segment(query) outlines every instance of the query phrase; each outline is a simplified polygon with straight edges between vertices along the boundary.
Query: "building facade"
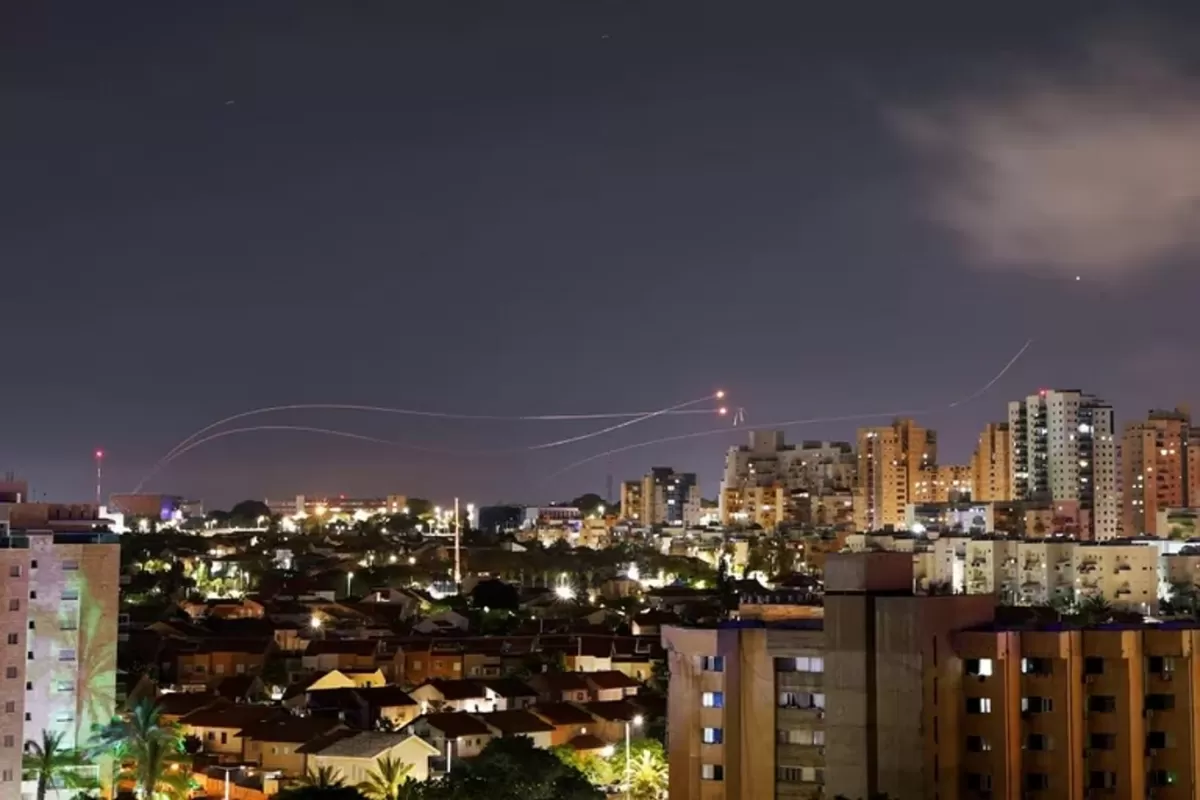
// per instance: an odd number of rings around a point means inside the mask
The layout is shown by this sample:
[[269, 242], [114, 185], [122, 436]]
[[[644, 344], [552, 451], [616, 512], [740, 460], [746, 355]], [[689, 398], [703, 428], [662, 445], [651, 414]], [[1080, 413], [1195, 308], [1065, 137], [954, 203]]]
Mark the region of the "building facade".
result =
[[1051, 509], [1055, 520], [1075, 520], [1081, 538], [1103, 540], [1118, 537], [1120, 525], [1113, 409], [1095, 396], [1072, 390], [1044, 390], [1009, 404], [1009, 427], [1012, 464], [1012, 483], [1015, 499]]
[[980, 435], [977, 446], [971, 460], [972, 500], [979, 502], [1008, 502], [1013, 501], [1011, 445], [1009, 427], [1008, 423], [989, 423]]
[[690, 526], [698, 525], [702, 515], [700, 490], [696, 473], [679, 473], [669, 467], [655, 467], [639, 481], [627, 481], [622, 484], [621, 513], [624, 518], [641, 525]]
[[937, 464], [937, 445], [935, 433], [919, 426], [911, 420], [898, 420], [889, 426], [862, 428], [858, 431], [857, 465], [854, 492], [855, 527], [861, 531], [906, 527], [907, 506], [916, 501], [926, 469]]
[[[94, 726], [108, 724], [116, 710], [116, 652], [118, 637], [120, 557], [116, 536], [87, 529], [69, 531], [40, 528], [11, 528], [0, 540], [0, 797], [23, 797], [22, 790], [33, 792], [33, 785], [21, 786], [21, 748], [27, 740], [41, 741], [43, 731], [61, 733], [63, 749], [87, 746]], [[107, 770], [98, 768], [96, 777], [107, 777]]]
[[1124, 430], [1121, 443], [1122, 489], [1122, 526], [1125, 535], [1169, 536], [1171, 530], [1159, 528], [1160, 511], [1189, 508], [1200, 504], [1200, 478], [1195, 463], [1200, 454], [1196, 443], [1200, 438], [1200, 430], [1193, 427], [1188, 410], [1181, 408], [1172, 411], [1152, 410], [1143, 421], [1128, 424]]

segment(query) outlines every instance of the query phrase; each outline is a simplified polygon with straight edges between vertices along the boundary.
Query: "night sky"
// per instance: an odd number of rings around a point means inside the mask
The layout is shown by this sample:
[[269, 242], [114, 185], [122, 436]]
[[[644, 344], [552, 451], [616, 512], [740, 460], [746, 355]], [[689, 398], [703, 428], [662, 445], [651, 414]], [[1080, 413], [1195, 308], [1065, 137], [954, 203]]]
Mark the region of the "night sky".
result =
[[[1142, 17], [1124, 16], [1125, 2], [593, 2], [16, 1], [0, 4], [0, 244], [7, 371], [0, 400], [0, 467], [29, 476], [39, 498], [89, 500], [93, 493], [92, 449], [106, 448], [106, 491], [129, 490], [161, 455], [196, 427], [244, 409], [281, 402], [343, 402], [491, 414], [651, 410], [726, 388], [748, 423], [945, 405], [984, 384], [1030, 336], [1035, 346], [983, 399], [923, 419], [942, 434], [942, 462], [966, 461], [982, 424], [1005, 417], [1004, 402], [1046, 386], [1090, 389], [1114, 402], [1120, 423], [1152, 407], [1200, 400], [1195, 317], [1200, 290], [1200, 89], [1196, 88], [1197, 3], [1141, 3]], [[483, 502], [564, 499], [664, 464], [699, 472], [712, 495], [726, 448], [744, 431], [629, 451], [547, 480], [555, 468], [615, 446], [717, 426], [717, 419], [677, 416], [562, 448], [509, 456], [442, 456], [293, 432], [234, 435], [191, 452], [147, 485], [223, 504], [248, 496], [403, 493]], [[339, 412], [263, 416], [258, 423], [318, 425], [452, 449], [500, 449], [578, 434], [599, 423], [453, 423]], [[792, 427], [788, 438], [853, 438], [855, 422]]]

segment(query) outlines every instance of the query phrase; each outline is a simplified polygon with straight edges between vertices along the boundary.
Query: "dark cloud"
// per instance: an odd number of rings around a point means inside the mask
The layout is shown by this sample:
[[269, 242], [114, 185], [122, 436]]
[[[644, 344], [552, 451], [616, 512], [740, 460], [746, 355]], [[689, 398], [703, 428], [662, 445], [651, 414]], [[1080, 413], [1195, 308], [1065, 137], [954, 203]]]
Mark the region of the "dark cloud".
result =
[[955, 234], [975, 261], [994, 268], [1041, 270], [1087, 277], [1122, 277], [1154, 266], [1170, 256], [1200, 254], [1200, 86], [1175, 59], [1144, 45], [1107, 42], [1085, 48], [1070, 67], [1012, 75], [995, 90], [981, 90], [923, 108], [905, 108], [890, 115], [897, 133], [922, 159], [928, 181], [928, 208], [932, 218]]

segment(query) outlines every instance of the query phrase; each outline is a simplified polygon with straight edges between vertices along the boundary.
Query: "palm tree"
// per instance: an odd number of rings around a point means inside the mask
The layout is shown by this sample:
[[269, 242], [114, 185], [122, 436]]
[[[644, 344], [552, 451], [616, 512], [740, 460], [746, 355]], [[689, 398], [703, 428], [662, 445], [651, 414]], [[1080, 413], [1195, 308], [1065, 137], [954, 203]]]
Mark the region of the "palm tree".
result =
[[358, 785], [358, 790], [371, 800], [397, 800], [402, 786], [409, 780], [408, 773], [412, 770], [412, 765], [404, 763], [388, 755], [376, 761], [376, 769], [367, 774], [367, 779]]
[[41, 742], [30, 740], [26, 742], [22, 765], [24, 780], [36, 781], [36, 800], [44, 800], [48, 791], [59, 789], [89, 790], [98, 787], [98, 782], [91, 776], [80, 772], [79, 768], [88, 766], [82, 754], [75, 750], [61, 746], [64, 733], [43, 731]]
[[154, 700], [146, 699], [135, 706], [125, 719], [117, 719], [97, 732], [96, 750], [114, 753], [123, 765], [119, 777], [133, 782], [136, 795], [143, 800], [186, 798], [191, 788], [191, 761], [184, 751], [183, 742], [177, 725], [162, 722], [160, 708]]
[[632, 761], [630, 777], [630, 795], [637, 800], [662, 800], [667, 797], [669, 778], [668, 767], [664, 759], [650, 749], [645, 749]]
[[320, 766], [314, 771], [309, 771], [301, 780], [302, 785], [307, 787], [324, 789], [340, 787], [344, 785], [344, 778], [341, 770], [331, 766]]

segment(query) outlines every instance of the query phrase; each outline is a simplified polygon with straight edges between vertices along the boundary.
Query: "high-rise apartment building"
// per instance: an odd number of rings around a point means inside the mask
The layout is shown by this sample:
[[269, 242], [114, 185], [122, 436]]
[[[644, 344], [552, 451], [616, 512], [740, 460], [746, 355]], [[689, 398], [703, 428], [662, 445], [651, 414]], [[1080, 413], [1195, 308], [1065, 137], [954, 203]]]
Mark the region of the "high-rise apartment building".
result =
[[[50, 511], [42, 523], [19, 527], [14, 524], [0, 527], [0, 797], [22, 797], [34, 787], [21, 785], [21, 753], [26, 740], [41, 741], [43, 731], [63, 734], [61, 748], [86, 747], [94, 726], [108, 723], [115, 714], [118, 625], [119, 545], [114, 535], [96, 531], [94, 521], [64, 518], [53, 507], [42, 505]], [[98, 768], [97, 777], [107, 777], [107, 771]], [[4, 511], [23, 511], [18, 505]]]
[[1014, 499], [1052, 507], [1056, 518], [1073, 520], [1085, 538], [1108, 539], [1118, 535], [1120, 523], [1118, 504], [1116, 453], [1113, 409], [1095, 396], [1073, 390], [1045, 390], [1008, 405]]
[[[770, 493], [780, 489], [786, 498], [798, 492], [807, 492], [809, 497], [822, 497], [847, 490], [851, 487], [856, 464], [852, 447], [849, 442], [804, 441], [797, 445], [785, 443], [782, 431], [750, 431], [748, 445], [731, 447], [727, 453], [720, 489], [720, 517], [724, 525], [739, 521], [735, 516], [744, 512], [745, 500], [761, 494], [760, 489]], [[784, 508], [786, 521], [797, 521], [790, 518]]]
[[944, 695], [937, 727], [924, 730], [925, 747], [943, 774], [935, 795], [946, 800], [990, 798], [1189, 798], [1197, 796], [1200, 738], [1193, 707], [1200, 688], [1200, 627], [1191, 622], [1073, 629], [1059, 625], [1040, 629], [1011, 629], [990, 625], [956, 635], [953, 652], [945, 653], [936, 672], [928, 677], [944, 687], [960, 687]]
[[1009, 502], [1013, 500], [1011, 450], [1009, 427], [1008, 423], [989, 423], [980, 435], [978, 443], [971, 460], [972, 500], [978, 502]]
[[695, 473], [678, 473], [669, 467], [655, 467], [639, 481], [627, 481], [622, 484], [621, 513], [625, 519], [644, 525], [664, 525], [673, 526], [698, 524], [702, 515], [700, 490]]
[[665, 628], [663, 635], [670, 671], [668, 703], [670, 794], [673, 800], [709, 800], [751, 798], [868, 798], [884, 792], [897, 800], [929, 798], [939, 777], [934, 760], [925, 756], [921, 745], [935, 713], [924, 668], [951, 652], [950, 632], [992, 620], [994, 598], [951, 595], [933, 597], [912, 595], [913, 565], [910, 553], [830, 554], [826, 560], [825, 620], [741, 621], [707, 629]]
[[934, 503], [958, 503], [972, 500], [973, 477], [971, 467], [967, 465], [930, 465], [922, 468], [919, 472], [909, 502], [921, 504]]
[[919, 426], [911, 420], [898, 419], [889, 426], [862, 428], [858, 431], [857, 466], [854, 491], [855, 524], [858, 530], [867, 531], [888, 527], [901, 528], [906, 525], [908, 504], [916, 502], [926, 468], [937, 464], [936, 433]]
[[1122, 522], [1124, 535], [1141, 535], [1168, 536], [1169, 530], [1159, 530], [1159, 512], [1169, 509], [1185, 509], [1200, 504], [1200, 476], [1194, 466], [1200, 451], [1200, 429], [1193, 428], [1188, 411], [1179, 407], [1175, 411], [1152, 410], [1144, 421], [1127, 424], [1121, 441], [1122, 484]]

